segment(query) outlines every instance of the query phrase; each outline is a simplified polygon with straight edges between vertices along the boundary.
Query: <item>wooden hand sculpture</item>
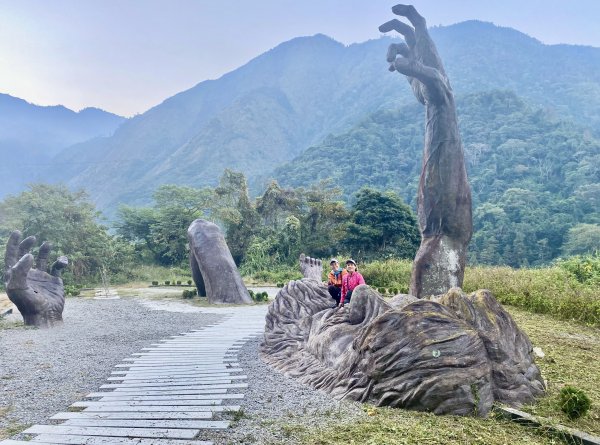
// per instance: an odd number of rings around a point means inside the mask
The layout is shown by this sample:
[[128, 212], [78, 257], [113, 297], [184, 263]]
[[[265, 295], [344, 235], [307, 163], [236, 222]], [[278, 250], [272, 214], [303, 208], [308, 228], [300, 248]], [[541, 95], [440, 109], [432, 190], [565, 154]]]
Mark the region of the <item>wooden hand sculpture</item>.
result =
[[414, 261], [411, 279], [410, 293], [419, 298], [430, 295], [440, 295], [455, 287], [462, 287], [467, 249], [472, 233], [471, 194], [466, 172], [463, 148], [459, 132], [453, 93], [437, 50], [428, 33], [425, 20], [412, 5], [396, 5], [391, 9], [395, 14], [406, 17], [412, 26], [395, 19], [385, 23], [378, 28], [382, 32], [396, 31], [403, 35], [406, 43], [390, 45], [387, 56], [391, 71], [396, 71], [406, 76], [418, 101], [426, 106], [426, 124], [423, 163], [418, 192], [418, 217], [422, 240]]
[[51, 245], [47, 242], [41, 244], [34, 269], [34, 256], [28, 252], [37, 240], [32, 235], [21, 241], [22, 235], [20, 231], [13, 231], [10, 236], [7, 244], [5, 256], [5, 277], [7, 296], [15, 304], [22, 315], [26, 325], [41, 327], [50, 327], [62, 322], [62, 313], [64, 308], [65, 300], [63, 283], [60, 277], [61, 271], [69, 264], [66, 256], [60, 256], [50, 269], [50, 273], [46, 272]]

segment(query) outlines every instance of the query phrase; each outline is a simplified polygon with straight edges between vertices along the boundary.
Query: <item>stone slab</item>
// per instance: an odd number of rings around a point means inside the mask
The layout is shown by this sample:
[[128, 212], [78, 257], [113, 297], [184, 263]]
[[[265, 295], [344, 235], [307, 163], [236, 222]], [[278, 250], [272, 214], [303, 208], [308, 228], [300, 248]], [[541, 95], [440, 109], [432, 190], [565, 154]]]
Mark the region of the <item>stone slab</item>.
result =
[[[85, 396], [87, 398], [99, 398], [120, 397], [143, 396], [167, 396], [170, 394], [165, 394], [162, 392], [156, 392], [148, 394], [144, 391], [139, 391], [138, 393], [134, 392], [121, 393], [109, 392], [100, 392], [90, 393]], [[227, 389], [207, 389], [205, 390], [197, 390], [188, 394], [179, 394], [182, 395], [204, 395], [206, 396], [218, 394], [223, 394], [227, 393]]]
[[167, 406], [169, 405], [161, 406], [125, 406], [121, 405], [115, 406], [109, 406], [105, 405], [86, 408], [85, 412], [117, 412], [121, 413], [128, 412], [169, 412], [182, 411], [186, 412], [188, 411], [193, 412], [208, 411], [213, 412], [236, 411], [240, 410], [240, 406], [230, 405], [201, 405], [193, 406], [177, 405]]
[[167, 439], [124, 438], [100, 436], [82, 436], [58, 435], [44, 434], [24, 443], [30, 444], [34, 443], [37, 445], [49, 444], [86, 445], [213, 445], [213, 442], [206, 441]]
[[61, 425], [66, 426], [110, 427], [129, 428], [155, 428], [178, 429], [225, 429], [229, 427], [229, 421], [183, 420], [146, 420], [148, 419], [140, 420], [130, 419], [124, 420], [102, 419], [78, 418], [68, 420]]
[[188, 380], [192, 379], [200, 383], [221, 383], [219, 382], [231, 383], [231, 380], [243, 380], [247, 379], [247, 375], [225, 375], [212, 377], [206, 377], [202, 374], [187, 373], [183, 374], [179, 374], [171, 377], [158, 375], [152, 376], [148, 375], [140, 376], [130, 376], [110, 377], [106, 379], [109, 381], [123, 381], [124, 383], [135, 382], [147, 383], [158, 382], [172, 382], [182, 380]]
[[162, 406], [171, 406], [176, 405], [181, 407], [184, 406], [213, 406], [222, 404], [223, 400], [219, 399], [203, 399], [199, 400], [184, 400], [176, 401], [172, 400], [144, 401], [82, 401], [73, 403], [70, 407], [79, 408], [117, 407], [121, 406], [124, 407]]
[[178, 419], [187, 420], [202, 419], [200, 420], [210, 419], [213, 417], [213, 413], [208, 411], [196, 412], [178, 412], [174, 411], [162, 412], [94, 412], [83, 411], [79, 412], [66, 412], [58, 413], [49, 419], [56, 420], [81, 419], [167, 419]]
[[144, 391], [171, 391], [212, 389], [233, 388], [240, 388], [247, 387], [247, 383], [231, 383], [215, 384], [211, 385], [201, 384], [202, 385], [194, 384], [170, 385], [144, 384], [140, 385], [122, 384], [106, 384], [99, 387], [102, 389], [112, 389], [116, 392], [136, 392], [141, 390]]
[[193, 439], [200, 431], [196, 429], [179, 429], [157, 428], [120, 428], [98, 427], [85, 427], [52, 425], [35, 425], [22, 432], [26, 434], [43, 434], [74, 435], [100, 436], [115, 437], [126, 437], [131, 438], [135, 437], [144, 438], [162, 438], [185, 439]]
[[237, 393], [228, 393], [230, 394], [208, 395], [161, 395], [139, 396], [126, 395], [118, 397], [113, 396], [109, 397], [101, 397], [99, 401], [101, 402], [120, 401], [169, 401], [176, 402], [182, 400], [204, 400], [217, 398], [221, 400], [236, 399], [243, 399], [245, 395]]

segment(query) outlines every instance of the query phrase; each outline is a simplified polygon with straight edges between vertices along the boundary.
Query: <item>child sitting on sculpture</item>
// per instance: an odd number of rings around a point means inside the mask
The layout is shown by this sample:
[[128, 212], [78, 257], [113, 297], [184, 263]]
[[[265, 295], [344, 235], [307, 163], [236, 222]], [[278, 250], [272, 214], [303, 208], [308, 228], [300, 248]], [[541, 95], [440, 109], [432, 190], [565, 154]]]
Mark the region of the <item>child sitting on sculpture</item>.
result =
[[346, 267], [347, 273], [342, 279], [342, 283], [341, 296], [340, 301], [338, 307], [343, 307], [345, 304], [350, 302], [353, 291], [356, 287], [362, 284], [366, 284], [364, 279], [362, 275], [357, 271], [357, 266], [356, 262], [352, 259], [348, 259], [346, 262]]
[[331, 296], [335, 301], [335, 305], [332, 307], [335, 308], [340, 304], [341, 293], [342, 289], [342, 283], [343, 277], [347, 275], [347, 271], [343, 268], [341, 268], [339, 263], [336, 258], [332, 258], [330, 262], [331, 270], [328, 275], [328, 291]]

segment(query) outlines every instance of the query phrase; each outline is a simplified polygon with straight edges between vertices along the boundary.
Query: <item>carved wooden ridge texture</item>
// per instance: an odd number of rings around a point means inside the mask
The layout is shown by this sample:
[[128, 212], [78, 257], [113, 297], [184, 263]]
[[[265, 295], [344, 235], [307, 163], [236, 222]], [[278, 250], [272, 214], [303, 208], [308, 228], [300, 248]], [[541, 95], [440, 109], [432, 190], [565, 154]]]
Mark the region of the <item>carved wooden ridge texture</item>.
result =
[[396, 71], [406, 76], [418, 101], [426, 106], [426, 120], [423, 165], [419, 183], [417, 212], [422, 241], [414, 261], [411, 278], [410, 293], [417, 297], [442, 294], [453, 287], [462, 287], [467, 249], [472, 233], [472, 219], [471, 194], [466, 172], [463, 148], [458, 128], [456, 109], [452, 89], [435, 45], [428, 33], [425, 19], [410, 5], [396, 5], [391, 9], [395, 14], [407, 18], [412, 26], [394, 19], [378, 27], [381, 32], [396, 31], [403, 35], [406, 43], [390, 45], [387, 56], [391, 71]]
[[192, 275], [200, 296], [207, 295], [209, 303], [218, 304], [251, 304], [252, 300], [245, 286], [221, 231], [217, 225], [211, 222], [200, 219], [196, 219], [189, 227], [187, 233], [190, 249], [190, 264]]
[[314, 280], [289, 281], [269, 307], [261, 353], [263, 360], [287, 375], [339, 398], [370, 402], [374, 404], [428, 411], [438, 414], [487, 415], [495, 401], [516, 407], [533, 401], [545, 391], [539, 370], [533, 361], [531, 342], [509, 315], [488, 291], [482, 290], [468, 296], [456, 288], [435, 300], [419, 299], [409, 295], [396, 297], [389, 303], [382, 299], [376, 291], [365, 285], [356, 287], [350, 304], [342, 309], [331, 309], [331, 298], [325, 286]]
[[49, 255], [51, 250], [51, 243], [45, 242], [40, 246], [34, 269], [34, 258], [30, 251], [37, 239], [32, 236], [28, 237], [21, 241], [22, 235], [20, 231], [13, 231], [9, 237], [6, 248], [5, 259], [5, 272], [4, 276], [7, 294], [9, 298], [17, 307], [23, 318], [26, 325], [41, 327], [50, 327], [62, 323], [62, 315], [65, 303], [64, 286], [60, 276], [62, 271], [68, 264], [67, 256], [60, 256], [50, 268], [50, 273], [47, 272]]

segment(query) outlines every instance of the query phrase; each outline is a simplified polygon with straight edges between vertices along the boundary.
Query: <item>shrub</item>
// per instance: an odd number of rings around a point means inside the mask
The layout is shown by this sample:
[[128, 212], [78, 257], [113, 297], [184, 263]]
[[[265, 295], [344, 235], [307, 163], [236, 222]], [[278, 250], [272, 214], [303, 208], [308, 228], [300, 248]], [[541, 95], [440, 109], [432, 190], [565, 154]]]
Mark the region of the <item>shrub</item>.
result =
[[256, 292], [256, 293], [250, 290], [249, 289], [249, 293], [253, 301], [257, 302], [268, 301], [268, 293], [266, 292]]
[[187, 284], [191, 286], [192, 284], [192, 280], [187, 280]]
[[188, 299], [192, 298], [196, 295], [196, 291], [194, 290], [186, 290], [188, 289], [184, 290], [183, 289], [182, 296], [184, 299]]
[[279, 288], [283, 288], [284, 287], [284, 283], [277, 283], [277, 287]]
[[565, 386], [560, 392], [560, 409], [572, 420], [579, 418], [587, 413], [591, 406], [591, 402], [587, 395], [581, 390], [571, 386]]
[[392, 259], [383, 261], [374, 261], [360, 266], [359, 271], [364, 277], [366, 284], [376, 288], [383, 287], [389, 288], [391, 287], [404, 288], [409, 286], [412, 266], [412, 262], [408, 260], [397, 260]]
[[65, 285], [64, 287], [64, 291], [66, 296], [76, 296], [80, 295], [80, 289], [75, 285]]
[[570, 273], [579, 283], [593, 285], [600, 285], [600, 253], [582, 256], [576, 256], [565, 259], [557, 260], [556, 265]]
[[182, 283], [183, 282], [179, 280], [175, 283], [178, 285], [181, 285]]
[[157, 281], [152, 281], [152, 285], [154, 286], [158, 286], [159, 282]]
[[378, 287], [377, 289], [380, 294], [382, 295], [386, 295], [386, 289], [382, 287]]
[[164, 283], [166, 284], [164, 285], [170, 285], [171, 282], [168, 280], [167, 279]]

